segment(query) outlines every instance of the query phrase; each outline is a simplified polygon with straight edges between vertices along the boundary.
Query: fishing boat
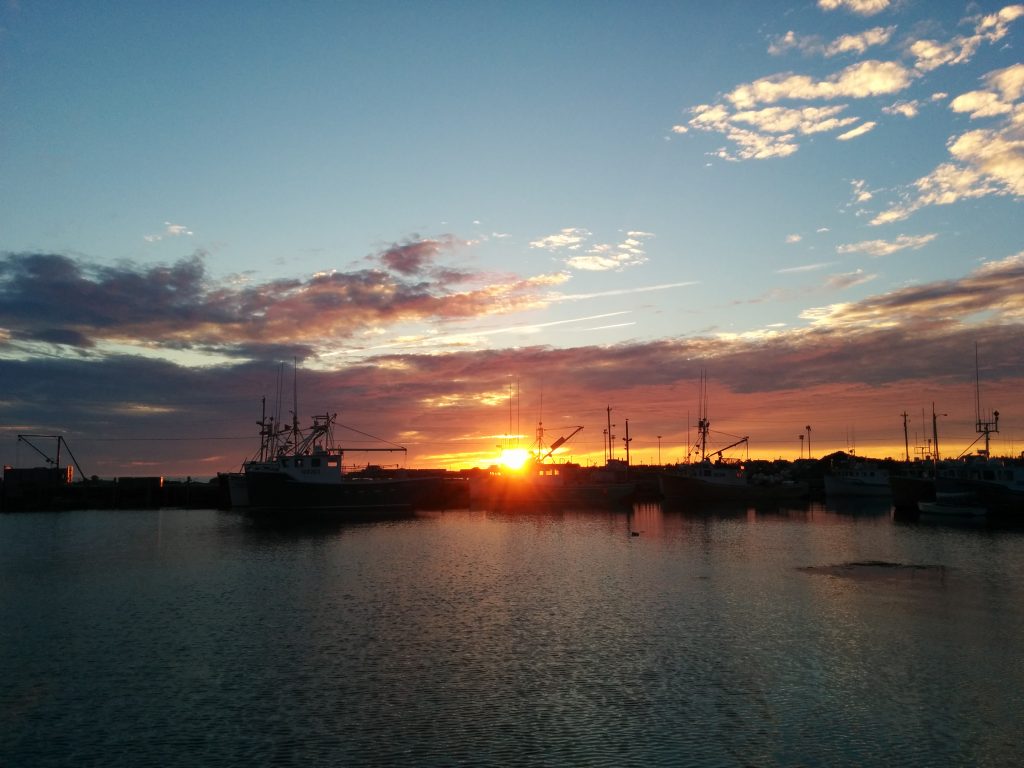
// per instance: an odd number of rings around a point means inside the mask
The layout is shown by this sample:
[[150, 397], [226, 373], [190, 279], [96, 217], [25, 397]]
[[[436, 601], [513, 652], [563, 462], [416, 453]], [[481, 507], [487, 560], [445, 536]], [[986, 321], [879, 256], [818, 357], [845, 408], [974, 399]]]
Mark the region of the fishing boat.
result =
[[698, 437], [694, 449], [701, 458], [697, 462], [678, 465], [659, 475], [659, 486], [663, 499], [668, 503], [720, 501], [775, 501], [803, 499], [809, 495], [809, 484], [805, 481], [793, 479], [784, 471], [773, 472], [767, 466], [725, 457], [725, 452], [738, 447], [749, 445], [749, 436], [739, 437], [729, 444], [717, 449], [709, 448], [710, 426], [707, 411], [707, 388], [706, 375], [702, 373], [700, 388], [700, 406], [698, 422]]
[[851, 457], [846, 459], [835, 461], [823, 478], [826, 496], [878, 497], [892, 495], [888, 470], [874, 462], [864, 462]]
[[999, 458], [991, 456], [991, 436], [999, 431], [999, 410], [983, 411], [981, 402], [980, 372], [977, 345], [975, 351], [976, 439], [954, 459], [939, 460], [937, 422], [933, 403], [932, 418], [934, 449], [929, 451], [929, 461], [921, 464], [922, 469], [893, 478], [892, 486], [896, 508], [906, 508], [911, 501], [919, 512], [930, 514], [965, 514], [971, 516], [985, 515], [1003, 521], [1024, 522], [1024, 454], [1017, 458]]
[[665, 501], [669, 503], [684, 503], [690, 501], [777, 501], [803, 499], [809, 495], [808, 482], [793, 479], [782, 473], [764, 473], [755, 471], [746, 463], [734, 460], [721, 459], [714, 462], [706, 459], [698, 463], [679, 465], [659, 476], [660, 490]]
[[632, 503], [636, 483], [617, 476], [617, 472], [603, 468], [585, 467], [569, 462], [562, 463], [546, 462], [529, 459], [520, 468], [496, 467], [482, 471], [471, 477], [469, 487], [470, 505], [475, 508], [502, 509], [551, 508], [588, 508], [596, 506], [615, 506]]
[[[264, 418], [259, 421], [261, 442], [259, 453], [253, 458], [244, 462], [240, 473], [234, 473], [227, 478], [232, 508], [255, 513], [323, 512], [340, 513], [375, 513], [407, 511], [413, 509], [424, 488], [424, 479], [413, 477], [364, 477], [343, 471], [344, 449], [335, 446], [333, 436], [336, 414], [315, 415], [309, 429], [300, 430], [295, 417], [290, 427], [280, 430], [274, 417], [266, 418], [264, 405]], [[406, 451], [400, 446], [379, 448], [361, 448], [357, 450]]]
[[956, 493], [969, 497], [976, 506], [983, 508], [994, 517], [1011, 517], [1024, 522], [1024, 463], [1016, 460], [990, 457], [981, 453], [939, 463], [937, 470], [936, 485], [936, 500], [943, 493]]
[[544, 429], [542, 423], [538, 425], [535, 447], [520, 467], [496, 466], [476, 472], [470, 479], [469, 490], [470, 506], [478, 508], [496, 509], [561, 508], [587, 508], [595, 506], [614, 506], [632, 503], [636, 485], [629, 477], [629, 468], [626, 462], [609, 460], [604, 467], [585, 467], [572, 462], [556, 462], [551, 459], [557, 450], [584, 428], [580, 426], [567, 436], [559, 437], [549, 448], [544, 447]]

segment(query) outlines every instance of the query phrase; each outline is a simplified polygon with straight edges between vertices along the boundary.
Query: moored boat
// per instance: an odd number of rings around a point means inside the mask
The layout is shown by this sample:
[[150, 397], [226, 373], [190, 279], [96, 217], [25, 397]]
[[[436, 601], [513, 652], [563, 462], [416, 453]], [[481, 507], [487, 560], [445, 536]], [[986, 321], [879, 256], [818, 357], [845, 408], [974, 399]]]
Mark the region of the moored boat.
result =
[[971, 492], [951, 491], [948, 492], [937, 492], [934, 501], [922, 501], [918, 503], [919, 512], [923, 515], [962, 518], [979, 518], [987, 516], [987, 508], [977, 503]]
[[[233, 508], [253, 513], [274, 513], [280, 517], [301, 512], [316, 512], [360, 514], [410, 511], [414, 508], [424, 484], [423, 478], [398, 476], [380, 477], [360, 477], [343, 471], [343, 449], [333, 446], [333, 431], [336, 415], [315, 415], [311, 428], [302, 432], [294, 422], [291, 428], [278, 430], [272, 418], [260, 421], [261, 448], [257, 458], [244, 462], [241, 473], [229, 475], [228, 482]], [[400, 446], [372, 450], [405, 451]]]
[[478, 508], [503, 509], [518, 509], [552, 507], [566, 508], [600, 506], [613, 506], [631, 503], [634, 495], [636, 484], [611, 468], [591, 468], [572, 463], [552, 463], [530, 459], [517, 469], [495, 467], [480, 471], [470, 478], [469, 488], [470, 506]]
[[739, 446], [749, 446], [749, 437], [743, 436], [720, 448], [709, 448], [710, 424], [707, 413], [707, 378], [702, 372], [700, 385], [698, 437], [694, 448], [701, 459], [697, 462], [680, 464], [659, 475], [659, 485], [662, 497], [668, 504], [715, 501], [767, 501], [803, 499], [809, 496], [810, 486], [806, 481], [794, 479], [784, 472], [769, 471], [768, 467], [758, 462], [755, 470], [754, 464], [724, 457], [723, 453]]
[[809, 495], [809, 486], [807, 482], [790, 478], [782, 474], [752, 473], [747, 465], [739, 462], [723, 461], [713, 463], [707, 460], [695, 464], [681, 465], [658, 476], [663, 499], [669, 503], [684, 503], [690, 501], [723, 501], [727, 500], [752, 501], [794, 500], [805, 498]]
[[845, 460], [836, 461], [823, 478], [826, 496], [870, 496], [874, 497], [889, 496], [891, 492], [889, 471], [875, 463], [850, 458]]

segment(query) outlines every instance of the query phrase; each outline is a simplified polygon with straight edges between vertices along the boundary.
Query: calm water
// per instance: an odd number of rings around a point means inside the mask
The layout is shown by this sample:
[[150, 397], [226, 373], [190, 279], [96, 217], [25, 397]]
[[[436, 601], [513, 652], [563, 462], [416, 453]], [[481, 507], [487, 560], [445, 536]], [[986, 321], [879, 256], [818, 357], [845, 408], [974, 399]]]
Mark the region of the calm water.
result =
[[[1024, 534], [895, 523], [884, 508], [689, 514], [649, 506], [626, 512], [503, 514], [454, 510], [383, 523], [284, 531], [255, 526], [238, 516], [213, 510], [0, 515], [0, 765], [534, 765], [853, 766], [1020, 765], [1024, 753]], [[926, 568], [866, 566], [830, 567], [871, 560]]]

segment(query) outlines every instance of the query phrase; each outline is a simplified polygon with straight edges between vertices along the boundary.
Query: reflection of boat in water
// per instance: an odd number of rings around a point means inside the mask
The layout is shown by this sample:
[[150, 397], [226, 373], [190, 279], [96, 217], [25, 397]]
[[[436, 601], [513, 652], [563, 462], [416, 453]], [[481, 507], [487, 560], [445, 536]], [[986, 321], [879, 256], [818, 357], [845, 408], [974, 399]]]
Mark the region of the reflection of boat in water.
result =
[[[253, 512], [273, 512], [320, 511], [336, 513], [375, 513], [411, 510], [424, 487], [424, 479], [404, 477], [363, 477], [343, 472], [343, 449], [334, 446], [332, 430], [336, 415], [315, 415], [311, 428], [304, 431], [299, 429], [295, 419], [291, 428], [279, 429], [273, 417], [261, 420], [261, 444], [258, 456], [245, 462], [241, 472], [228, 476], [228, 483], [233, 508]], [[400, 446], [359, 450], [405, 451]]]
[[824, 476], [824, 485], [826, 496], [871, 496], [878, 497], [891, 495], [891, 490], [888, 470], [873, 462], [857, 460], [855, 456], [835, 461], [830, 469]]
[[[735, 440], [722, 448], [708, 450], [710, 424], [707, 414], [706, 377], [702, 373], [700, 387], [700, 411], [698, 421], [698, 438], [694, 448], [699, 452], [700, 462], [681, 464], [659, 476], [659, 485], [663, 499], [669, 503], [694, 501], [739, 500], [743, 501], [800, 499], [809, 496], [809, 483], [792, 479], [783, 471], [770, 471], [773, 466], [764, 462], [745, 462], [723, 458], [724, 452], [742, 445], [748, 445], [749, 437], [729, 436]], [[712, 462], [711, 456], [718, 457]]]
[[986, 508], [976, 503], [972, 494], [964, 491], [949, 491], [947, 492], [936, 492], [935, 501], [922, 501], [918, 503], [919, 512], [923, 515], [962, 518], [978, 518], [986, 516], [987, 512]]

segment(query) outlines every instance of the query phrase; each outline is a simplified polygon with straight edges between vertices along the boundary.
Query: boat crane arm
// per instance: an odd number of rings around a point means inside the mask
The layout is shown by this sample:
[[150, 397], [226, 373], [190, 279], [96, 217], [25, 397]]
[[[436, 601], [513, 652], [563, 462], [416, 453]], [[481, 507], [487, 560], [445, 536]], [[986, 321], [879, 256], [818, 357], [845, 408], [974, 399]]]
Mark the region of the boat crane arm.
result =
[[[57, 435], [19, 434], [17, 437], [18, 442], [23, 442], [39, 454], [49, 464], [53, 464], [59, 468], [60, 448], [62, 444], [66, 449], [82, 479], [85, 480], [86, 476], [63, 436]], [[31, 442], [28, 438], [36, 438], [55, 439], [57, 442], [57, 459], [52, 458]]]
[[714, 452], [721, 460], [723, 452], [737, 446], [748, 442], [750, 436], [745, 436], [732, 443]]
[[584, 428], [583, 426], [579, 426], [574, 429], [574, 431], [567, 436], [558, 438], [551, 446], [549, 450], [540, 461], [543, 462], [550, 458], [556, 449], [568, 441]]
[[43, 457], [47, 464], [56, 464], [56, 461], [51, 457], [46, 454], [28, 439], [30, 437], [49, 437], [51, 436], [33, 435], [24, 435], [20, 434], [16, 437], [18, 442], [24, 442], [29, 447], [41, 456]]

